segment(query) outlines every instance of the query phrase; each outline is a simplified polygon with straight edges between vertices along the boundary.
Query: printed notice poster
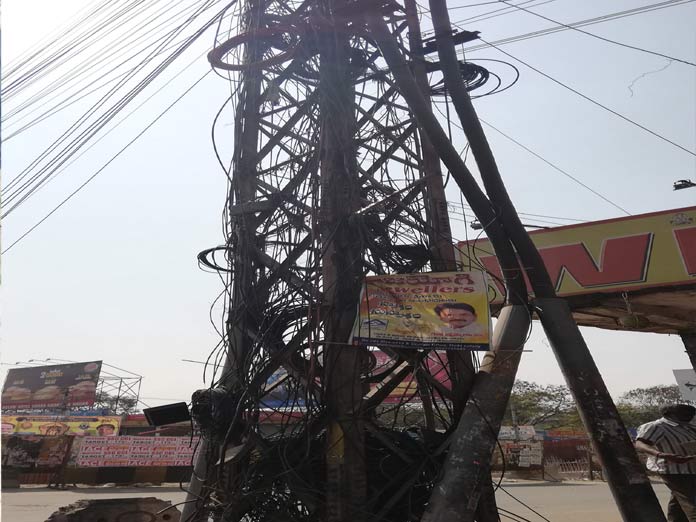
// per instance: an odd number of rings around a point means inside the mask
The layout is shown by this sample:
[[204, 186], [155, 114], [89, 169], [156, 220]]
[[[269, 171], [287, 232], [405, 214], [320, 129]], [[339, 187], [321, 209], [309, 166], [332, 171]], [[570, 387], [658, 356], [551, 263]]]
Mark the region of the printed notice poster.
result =
[[190, 437], [170, 437], [120, 436], [115, 438], [99, 437], [84, 437], [81, 441], [78, 454], [74, 464], [78, 467], [120, 467], [177, 466], [191, 466], [195, 451], [198, 446], [197, 439], [192, 441]]
[[489, 345], [490, 319], [486, 280], [484, 272], [443, 272], [371, 276], [366, 278], [361, 294], [358, 316], [354, 326], [352, 341], [354, 345], [463, 350], [487, 350]]

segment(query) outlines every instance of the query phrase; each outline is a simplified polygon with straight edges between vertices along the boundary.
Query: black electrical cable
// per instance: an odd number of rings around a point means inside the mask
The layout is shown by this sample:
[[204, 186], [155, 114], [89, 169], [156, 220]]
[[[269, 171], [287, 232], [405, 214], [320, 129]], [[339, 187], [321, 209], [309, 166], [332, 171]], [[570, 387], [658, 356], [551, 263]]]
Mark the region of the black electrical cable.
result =
[[623, 115], [601, 103], [547, 74], [528, 63], [500, 48], [482, 39], [480, 40], [494, 48], [500, 52], [522, 64], [560, 86], [612, 114], [655, 137], [695, 157], [696, 153], [671, 140]]
[[567, 29], [571, 29], [586, 35], [600, 40], [609, 43], [648, 54], [665, 58], [674, 61], [693, 66], [696, 66], [696, 63], [691, 62], [686, 60], [636, 46], [631, 45], [582, 30], [575, 26], [566, 24], [555, 20], [520, 6], [511, 3], [506, 0], [499, 0], [503, 3], [507, 5], [523, 11]]
[[[679, 6], [694, 2], [695, 0], [668, 0], [663, 2], [657, 3], [622, 11], [611, 13], [597, 17], [569, 23], [564, 26], [557, 26], [513, 36], [499, 39], [492, 42], [495, 45], [499, 46], [557, 33], [573, 28], [587, 26], [625, 18], [636, 15]], [[488, 48], [489, 44], [480, 44], [467, 47], [463, 49], [464, 54]]]
[[[504, 133], [479, 117], [481, 122], [491, 128], [516, 144], [553, 168], [573, 181], [624, 213], [628, 215], [632, 215], [627, 210], [612, 201], [580, 180], [546, 159], [510, 136]], [[456, 122], [452, 122], [452, 124], [461, 130], [463, 130], [460, 124]]]
[[481, 118], [479, 118], [481, 122], [525, 150], [551, 167], [584, 188], [619, 210], [627, 215], [632, 215], [629, 211], [614, 202], [569, 173], [543, 157], [531, 149]]
[[207, 76], [210, 72], [209, 70], [193, 84], [132, 139], [113, 156], [107, 162], [76, 189], [64, 199], [46, 215], [1, 252], [4, 254], [25, 238], [78, 193], [116, 159], [134, 143], [162, 117]]
[[[74, 65], [70, 64], [70, 70], [65, 75], [53, 80], [43, 89], [37, 92], [19, 105], [4, 112], [2, 120], [6, 126], [18, 125], [17, 117], [23, 112], [29, 111], [18, 120], [21, 121], [44, 106], [58, 100], [39, 116], [23, 126], [19, 131], [14, 131], [8, 136], [5, 132], [5, 141], [20, 132], [62, 109], [75, 103], [92, 93], [134, 71], [134, 67], [125, 71], [120, 71], [124, 66], [133, 61], [137, 60], [138, 55], [143, 53], [150, 47], [167, 38], [167, 34], [159, 36], [156, 30], [171, 21], [169, 19], [162, 22], [157, 26], [146, 30], [147, 24], [143, 24], [131, 30], [131, 34], [137, 38], [131, 41], [125, 37], [121, 38], [119, 47], [108, 53], [109, 46], [101, 48], [78, 64]], [[80, 85], [71, 85], [77, 82], [95, 82], [89, 78], [95, 76], [101, 80], [101, 84], [87, 91]], [[154, 41], [140, 46], [134, 54], [129, 52], [140, 39], [158, 37]], [[176, 20], [183, 12], [173, 14], [171, 18]], [[116, 63], [116, 59], [125, 56], [124, 60]], [[161, 53], [167, 52], [170, 48], [164, 48]], [[108, 67], [108, 71], [102, 71]]]
[[[101, 129], [128, 103], [147, 85], [165, 69], [213, 23], [220, 14], [216, 14], [183, 43], [129, 92], [110, 108], [106, 114], [101, 115], [68, 143], [67, 147], [63, 149], [48, 161], [26, 180], [33, 168], [39, 165], [42, 159], [46, 160], [51, 153], [83, 124], [88, 121], [89, 116], [96, 113], [97, 109], [107, 101], [110, 93], [103, 96], [100, 101], [89, 110], [58, 139], [5, 187], [3, 194], [6, 205], [14, 199], [19, 198], [4, 214], [5, 216], [34, 193], [39, 188], [49, 180], [53, 174], [89, 140]], [[176, 31], [172, 32], [172, 37], [181, 32], [186, 24], [179, 26]], [[123, 83], [123, 81], [110, 90], [111, 94], [115, 92]], [[205, 4], [199, 8], [199, 13], [203, 12], [209, 7]], [[193, 14], [186, 23], [191, 23], [197, 15]], [[157, 49], [152, 52], [150, 56], [157, 56]], [[15, 184], [23, 182], [18, 188], [14, 188]], [[8, 190], [12, 190], [11, 194], [7, 194]]]
[[[452, 25], [458, 25], [464, 23], [469, 24], [482, 22], [486, 20], [495, 19], [506, 15], [515, 13], [516, 11], [512, 8], [507, 6], [459, 20], [452, 22]], [[554, 2], [556, 0], [543, 0], [533, 6], [536, 7]], [[519, 5], [525, 5], [536, 2], [538, 0], [526, 0], [519, 3]]]

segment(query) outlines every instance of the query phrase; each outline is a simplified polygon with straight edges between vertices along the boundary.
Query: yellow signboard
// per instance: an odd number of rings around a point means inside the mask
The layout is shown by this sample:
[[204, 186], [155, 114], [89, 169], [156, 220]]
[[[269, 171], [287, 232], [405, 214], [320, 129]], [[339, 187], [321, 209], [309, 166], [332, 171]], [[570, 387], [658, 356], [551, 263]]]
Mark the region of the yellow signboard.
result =
[[490, 319], [485, 273], [479, 271], [466, 272], [425, 273], [386, 275], [367, 277], [362, 289], [359, 310], [352, 336], [353, 344], [359, 345], [441, 349], [487, 350], [489, 345]]
[[[530, 236], [539, 250], [558, 294], [564, 296], [602, 292], [609, 293], [633, 291], [656, 287], [696, 284], [696, 206], [616, 219], [605, 220], [530, 232]], [[459, 260], [465, 268], [470, 262], [476, 266], [483, 265], [489, 273], [494, 274], [496, 296], [494, 302], [501, 303], [503, 294], [501, 270], [488, 239], [458, 243]]]
[[102, 436], [118, 436], [121, 418], [117, 416], [79, 417], [35, 416], [6, 416], [2, 415], [2, 434], [26, 434], [55, 436], [59, 435]]

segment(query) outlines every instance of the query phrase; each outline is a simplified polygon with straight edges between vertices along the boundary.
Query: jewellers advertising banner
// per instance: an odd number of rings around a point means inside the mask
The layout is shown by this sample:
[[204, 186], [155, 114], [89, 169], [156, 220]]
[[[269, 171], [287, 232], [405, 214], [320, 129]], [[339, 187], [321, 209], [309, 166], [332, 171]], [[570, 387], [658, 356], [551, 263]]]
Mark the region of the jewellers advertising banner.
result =
[[361, 293], [358, 316], [353, 330], [352, 343], [356, 345], [455, 350], [487, 350], [489, 346], [490, 320], [486, 278], [484, 272], [466, 272], [422, 273], [373, 276], [366, 277]]

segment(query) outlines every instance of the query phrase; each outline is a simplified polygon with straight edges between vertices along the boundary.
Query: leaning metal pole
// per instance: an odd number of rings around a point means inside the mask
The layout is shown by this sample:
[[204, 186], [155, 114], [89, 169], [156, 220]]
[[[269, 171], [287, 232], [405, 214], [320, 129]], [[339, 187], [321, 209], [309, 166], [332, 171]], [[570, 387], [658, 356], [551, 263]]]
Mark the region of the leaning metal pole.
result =
[[[436, 504], [438, 495], [445, 494], [447, 499], [462, 499], [462, 494], [451, 481], [452, 473], [456, 474], [457, 468], [466, 467], [470, 462], [461, 461], [459, 457], [463, 446], [475, 444], [473, 437], [477, 435], [496, 441], [500, 420], [495, 427], [489, 425], [489, 409], [506, 404], [529, 326], [526, 289], [521, 278], [521, 271], [509, 242], [499, 229], [495, 228], [497, 221], [484, 196], [442, 130], [417, 90], [413, 77], [408, 73], [404, 62], [383, 21], [376, 17], [370, 17], [370, 27], [403, 95], [421, 125], [428, 133], [454, 178], [471, 204], [477, 216], [481, 216], [483, 222], [491, 224], [489, 234], [495, 238], [492, 242], [498, 255], [502, 256], [506, 269], [507, 304], [503, 309], [492, 343], [493, 352], [484, 359], [484, 366], [476, 379], [472, 393], [454, 435], [448, 453], [448, 461], [444, 468], [445, 478], [436, 487], [433, 494]], [[476, 467], [479, 493], [467, 507], [475, 514], [480, 503], [484, 505], [489, 504], [482, 499], [479, 503], [480, 491], [490, 490], [490, 455], [484, 453]], [[444, 510], [444, 518], [438, 516], [430, 519], [443, 521], [459, 515], [458, 510], [448, 508]], [[476, 389], [483, 386], [484, 390], [485, 404], [478, 405], [479, 397], [472, 396]], [[424, 520], [432, 516], [432, 498]], [[490, 362], [497, 356], [501, 359], [494, 365]]]
[[[419, 129], [423, 170], [426, 181], [425, 188], [429, 228], [428, 232], [431, 248], [431, 267], [434, 272], [453, 271], [457, 268], [454, 253], [448, 210], [439, 157], [426, 133]], [[416, 2], [415, 0], [405, 0], [405, 6], [411, 55], [412, 71], [419, 88], [427, 103], [430, 97], [430, 87], [427, 76], [425, 59]], [[471, 352], [463, 351], [450, 351], [447, 356], [451, 369], [451, 380], [452, 384], [454, 421], [461, 415], [473, 382], [474, 374], [473, 360]]]
[[[664, 521], [662, 510], [632, 445], [627, 432], [565, 300], [556, 297], [555, 290], [539, 253], [523, 227], [508, 195], [482, 128], [470, 99], [463, 86], [459, 74], [446, 0], [430, 0], [438, 50], [447, 87], [452, 95], [455, 107], [477, 162], [488, 193], [499, 212], [501, 221], [516, 248], [536, 296], [536, 309], [579, 410], [582, 419], [599, 456], [619, 510], [626, 521]], [[476, 485], [476, 476], [469, 478], [469, 487]]]
[[[431, 243], [434, 247], [432, 267], [434, 271], [449, 271], [456, 270], [447, 206], [439, 157], [427, 134], [419, 129], [422, 147], [423, 165], [424, 173], [429, 180], [426, 186], [426, 192], [430, 210], [429, 216]], [[475, 381], [480, 381], [481, 376], [475, 375], [472, 353], [464, 351], [449, 351], [448, 359], [452, 367], [453, 413], [453, 423], [459, 426], [469, 426], [475, 423], [488, 425], [487, 407], [479, 408], [473, 418], [462, 419], [462, 415], [466, 415], [467, 410], [466, 406], [471, 394]], [[418, 14], [418, 6], [415, 0], [405, 0], [404, 3], [409, 30], [409, 46], [413, 75], [426, 101], [430, 95], [430, 87], [426, 71], [426, 63]], [[498, 321], [491, 345], [493, 351], [486, 356], [486, 360], [492, 360], [500, 349], [514, 344], [514, 349], [520, 349], [524, 345], [526, 328], [509, 321]], [[481, 493], [482, 499], [473, 506], [478, 522], [495, 522], [499, 519], [494, 490], [490, 476], [490, 466], [484, 466], [481, 475]], [[509, 308], [522, 309], [515, 316], [528, 317], [527, 307], [523, 305], [507, 305], [500, 316], [506, 316]], [[494, 385], [493, 397], [508, 403], [504, 391], [495, 386], [499, 382], [490, 380]], [[515, 357], [506, 357], [504, 367], [512, 369], [512, 379], [514, 380], [517, 364], [512, 364]], [[497, 440], [497, 431], [493, 434], [489, 428], [479, 434]], [[504, 345], [498, 338], [502, 336], [505, 340], [509, 337], [520, 340], [516, 343], [508, 342]], [[447, 451], [456, 453], [458, 449], [451, 444]], [[481, 462], [490, 462], [490, 455], [488, 457]]]

